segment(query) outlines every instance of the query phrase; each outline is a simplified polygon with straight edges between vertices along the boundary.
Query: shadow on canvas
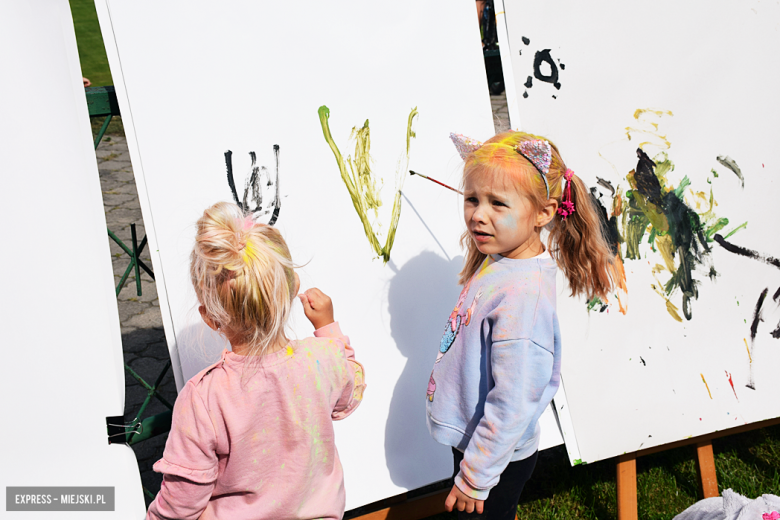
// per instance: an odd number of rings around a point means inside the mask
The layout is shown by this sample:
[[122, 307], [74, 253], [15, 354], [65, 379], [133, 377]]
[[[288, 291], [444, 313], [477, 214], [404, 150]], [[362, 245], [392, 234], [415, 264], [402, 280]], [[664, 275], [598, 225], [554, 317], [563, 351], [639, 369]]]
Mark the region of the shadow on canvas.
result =
[[[411, 489], [429, 482], [420, 482], [420, 474], [430, 468], [441, 468], [441, 478], [448, 478], [451, 471], [452, 457], [450, 449], [435, 442], [431, 437], [426, 426], [425, 403], [427, 386], [444, 325], [460, 291], [457, 279], [463, 260], [461, 255], [449, 261], [430, 251], [426, 251], [406, 262], [391, 280], [388, 297], [389, 312], [391, 319], [391, 334], [402, 355], [407, 358], [405, 367], [395, 387], [391, 401], [385, 435], [385, 450], [387, 466], [394, 484]], [[389, 266], [395, 270], [391, 260]]]

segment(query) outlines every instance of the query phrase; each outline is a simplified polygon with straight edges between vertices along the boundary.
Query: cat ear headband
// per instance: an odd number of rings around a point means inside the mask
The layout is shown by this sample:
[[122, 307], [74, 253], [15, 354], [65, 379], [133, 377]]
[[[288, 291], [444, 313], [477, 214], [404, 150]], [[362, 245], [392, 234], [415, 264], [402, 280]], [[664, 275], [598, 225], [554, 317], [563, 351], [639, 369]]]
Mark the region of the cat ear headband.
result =
[[[547, 199], [551, 196], [547, 177], [552, 158], [550, 145], [548, 141], [539, 139], [533, 139], [519, 143], [514, 149], [534, 166], [540, 174], [546, 187]], [[481, 142], [459, 134], [450, 133], [450, 137], [463, 160], [470, 154], [477, 150], [482, 146]], [[563, 176], [567, 183], [563, 196], [561, 204], [557, 211], [564, 219], [575, 211], [573, 202], [571, 200], [571, 182], [573, 171], [568, 168]]]

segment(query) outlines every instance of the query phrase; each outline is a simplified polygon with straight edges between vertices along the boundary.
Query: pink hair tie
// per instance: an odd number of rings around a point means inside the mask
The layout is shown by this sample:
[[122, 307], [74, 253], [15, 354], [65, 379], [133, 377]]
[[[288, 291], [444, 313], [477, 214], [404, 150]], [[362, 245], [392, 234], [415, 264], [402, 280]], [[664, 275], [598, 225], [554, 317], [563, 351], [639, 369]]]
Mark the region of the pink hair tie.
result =
[[254, 227], [255, 223], [251, 215], [250, 216], [246, 216], [243, 222], [243, 226], [242, 227], [243, 231], [247, 231], [252, 229]]
[[572, 177], [574, 173], [571, 169], [567, 169], [564, 174], [564, 178], [566, 181], [566, 187], [562, 196], [561, 205], [557, 208], [557, 213], [562, 216], [564, 220], [569, 216], [575, 212], [575, 206], [571, 199], [571, 185]]

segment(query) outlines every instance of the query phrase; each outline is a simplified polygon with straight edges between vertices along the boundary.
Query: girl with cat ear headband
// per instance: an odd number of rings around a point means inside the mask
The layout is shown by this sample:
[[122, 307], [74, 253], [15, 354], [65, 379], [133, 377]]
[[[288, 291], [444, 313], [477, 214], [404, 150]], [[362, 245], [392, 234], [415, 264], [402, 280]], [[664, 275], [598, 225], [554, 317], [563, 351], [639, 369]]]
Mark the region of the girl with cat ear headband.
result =
[[[447, 319], [428, 386], [426, 404], [429, 429], [435, 440], [452, 448], [454, 463], [454, 485], [444, 504], [448, 510], [458, 509], [460, 518], [514, 519], [521, 490], [534, 470], [540, 434], [537, 421], [557, 390], [560, 380], [561, 344], [556, 307], [556, 270], [562, 269], [572, 294], [605, 300], [613, 285], [613, 256], [602, 234], [601, 222], [585, 185], [563, 162], [557, 148], [547, 139], [521, 132], [505, 132], [483, 143], [460, 135], [450, 134], [465, 164], [461, 186], [464, 196], [464, 219], [467, 228], [460, 241], [468, 250], [459, 281], [463, 288], [455, 308]], [[542, 240], [541, 229], [550, 231], [545, 244]]]

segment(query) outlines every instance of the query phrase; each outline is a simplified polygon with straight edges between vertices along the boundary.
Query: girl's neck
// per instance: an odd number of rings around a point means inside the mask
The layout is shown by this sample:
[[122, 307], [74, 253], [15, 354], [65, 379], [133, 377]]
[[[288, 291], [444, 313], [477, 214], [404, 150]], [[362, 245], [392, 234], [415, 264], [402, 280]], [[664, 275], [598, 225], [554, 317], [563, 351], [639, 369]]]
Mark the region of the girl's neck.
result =
[[528, 259], [536, 257], [545, 251], [545, 247], [542, 241], [539, 233], [535, 233], [531, 238], [519, 247], [509, 252], [502, 253], [501, 256], [512, 259]]
[[[254, 355], [249, 344], [245, 343], [231, 342], [232, 352], [238, 355], [247, 356]], [[263, 355], [277, 352], [285, 348], [289, 344], [289, 340], [284, 335], [281, 338], [267, 347]]]

